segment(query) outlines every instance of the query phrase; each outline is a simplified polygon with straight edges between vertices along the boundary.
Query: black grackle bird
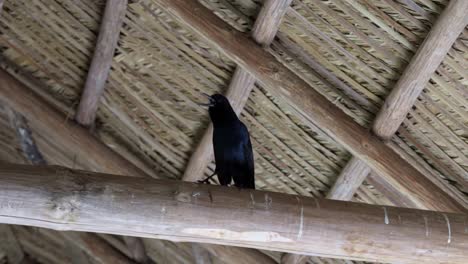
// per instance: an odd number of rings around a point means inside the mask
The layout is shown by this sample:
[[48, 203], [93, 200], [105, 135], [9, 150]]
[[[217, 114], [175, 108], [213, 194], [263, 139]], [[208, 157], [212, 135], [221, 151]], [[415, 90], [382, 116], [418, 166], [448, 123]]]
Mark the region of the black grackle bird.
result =
[[236, 187], [245, 188], [255, 189], [254, 174], [254, 162], [252, 148], [249, 133], [246, 126], [240, 121], [230, 104], [227, 98], [219, 94], [215, 94], [211, 96], [205, 94], [209, 99], [209, 103], [204, 105], [209, 106], [209, 114], [212, 121], [214, 129], [213, 136], [213, 143], [216, 167], [214, 174], [200, 182], [208, 183], [209, 179], [216, 174], [221, 185], [229, 185], [233, 179]]

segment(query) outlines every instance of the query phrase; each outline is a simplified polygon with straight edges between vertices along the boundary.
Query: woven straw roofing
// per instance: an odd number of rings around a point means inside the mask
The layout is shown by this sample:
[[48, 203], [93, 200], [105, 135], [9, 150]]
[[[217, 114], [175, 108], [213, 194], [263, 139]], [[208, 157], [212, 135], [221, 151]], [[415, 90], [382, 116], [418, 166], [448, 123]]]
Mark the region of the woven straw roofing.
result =
[[[100, 105], [95, 132], [100, 139], [150, 174], [160, 177], [180, 179], [187, 163], [209, 122], [207, 111], [195, 104], [204, 100], [201, 93], [225, 92], [235, 68], [234, 63], [181, 23], [168, 15], [151, 0], [130, 1], [105, 92]], [[362, 125], [369, 127], [385, 98], [448, 1], [440, 0], [348, 0], [331, 0], [323, 1], [295, 0], [288, 11], [277, 36], [269, 51], [317, 90]], [[0, 46], [2, 66], [25, 82], [61, 111], [73, 116], [83, 88], [94, 46], [105, 1], [71, 0], [5, 1], [0, 20]], [[267, 90], [257, 85], [250, 96], [241, 118], [250, 129], [256, 164], [256, 185], [260, 189], [320, 197], [325, 195], [350, 157], [350, 153], [317, 127], [307, 127], [291, 107], [269, 94]], [[417, 164], [430, 170], [437, 177], [441, 177], [454, 193], [466, 200], [468, 191], [468, 34], [466, 28], [439, 67], [393, 141], [392, 147], [400, 153], [407, 153], [415, 159]], [[204, 4], [238, 30], [249, 32], [262, 3], [258, 0], [202, 0]], [[57, 153], [52, 139], [38, 128], [32, 127], [35, 139], [49, 162], [80, 168], [80, 159], [73, 152]], [[390, 204], [389, 200], [365, 182], [353, 199], [369, 203]], [[320, 76], [313, 70], [318, 64], [327, 69], [329, 76]], [[1, 133], [1, 143], [9, 142], [9, 136]], [[335, 82], [325, 81], [324, 77], [335, 77]], [[215, 167], [212, 163], [206, 174]]]

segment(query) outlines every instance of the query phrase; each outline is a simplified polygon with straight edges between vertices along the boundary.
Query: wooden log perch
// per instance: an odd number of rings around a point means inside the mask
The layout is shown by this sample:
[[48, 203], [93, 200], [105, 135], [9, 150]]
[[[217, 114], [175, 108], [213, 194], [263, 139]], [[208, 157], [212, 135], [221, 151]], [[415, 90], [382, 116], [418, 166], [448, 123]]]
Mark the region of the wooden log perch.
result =
[[[445, 211], [464, 212], [465, 208], [423, 175], [377, 137], [358, 124], [350, 117], [305, 82], [244, 34], [235, 30], [197, 1], [193, 0], [155, 0], [161, 7], [192, 29], [197, 32], [213, 45], [221, 50], [239, 65], [250, 73], [274, 95], [289, 103], [299, 114], [307, 125], [316, 124], [339, 143], [348, 149], [351, 153], [367, 163], [370, 167], [388, 180], [394, 186], [403, 192], [410, 194], [413, 202], [422, 208]], [[435, 203], [433, 196], [439, 197]]]
[[121, 27], [127, 6], [127, 0], [107, 0], [105, 9], [101, 24], [96, 46], [81, 99], [75, 118], [77, 122], [85, 126], [89, 126], [93, 124], [95, 119], [99, 101], [104, 90], [106, 81], [110, 70], [113, 57], [118, 40]]
[[[292, 0], [266, 0], [264, 3], [252, 30], [252, 38], [258, 43], [264, 46], [270, 45], [274, 38], [286, 11]], [[190, 159], [183, 175], [183, 180], [188, 181], [196, 181], [201, 179], [205, 170], [212, 159], [213, 155], [212, 137], [213, 131], [213, 127], [211, 123], [202, 138], [200, 142]], [[255, 83], [256, 78], [244, 69], [240, 67], [236, 67], [233, 77], [226, 93], [227, 98], [229, 99], [235, 112], [239, 115], [246, 103]]]
[[[387, 140], [394, 135], [428, 82], [431, 76], [436, 70], [450, 49], [453, 44], [464, 29], [468, 22], [468, 1], [461, 0], [450, 1], [434, 25], [426, 38], [414, 56], [398, 81], [382, 107], [374, 122], [373, 129], [375, 134], [379, 137]], [[327, 197], [331, 199], [350, 200], [354, 194], [370, 172], [370, 169], [365, 162], [355, 157], [354, 156], [341, 173], [338, 178]], [[435, 195], [433, 200], [438, 200]], [[380, 177], [377, 173], [376, 177]]]
[[467, 215], [372, 205], [296, 196], [277, 193], [181, 182], [177, 181], [127, 177], [72, 170], [56, 166], [34, 166], [2, 164], [0, 168], [0, 223], [25, 225], [64, 230], [84, 231], [194, 242], [212, 243], [323, 256], [370, 261], [408, 263], [440, 262], [447, 263], [465, 263], [468, 256], [468, 236]]

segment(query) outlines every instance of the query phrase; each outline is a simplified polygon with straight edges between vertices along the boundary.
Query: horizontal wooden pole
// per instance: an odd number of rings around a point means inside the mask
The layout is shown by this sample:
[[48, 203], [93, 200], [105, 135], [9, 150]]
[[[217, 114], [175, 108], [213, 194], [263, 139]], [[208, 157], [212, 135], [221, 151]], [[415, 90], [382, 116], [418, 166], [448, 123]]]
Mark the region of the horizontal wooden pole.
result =
[[296, 196], [276, 193], [166, 180], [157, 180], [145, 178], [134, 178], [72, 170], [55, 166], [33, 166], [0, 164], [0, 223], [27, 225], [54, 229], [96, 232], [184, 241], [210, 243], [257, 248], [331, 257], [384, 262], [413, 263], [435, 262], [454, 263], [465, 263], [468, 256], [468, 236], [467, 215], [363, 204]]
[[[273, 56], [264, 50], [245, 34], [237, 31], [223, 21], [196, 0], [156, 0], [156, 2], [169, 13], [183, 22], [189, 27], [197, 32], [213, 45], [221, 50], [228, 56], [251, 74], [273, 94], [287, 102], [292, 106], [308, 125], [316, 124], [334, 139], [345, 147], [354, 155], [365, 162], [375, 171], [387, 179], [393, 186], [407, 194], [411, 194], [412, 201], [422, 208], [444, 211], [462, 212], [466, 209], [402, 158], [394, 151], [369, 131], [358, 124], [331, 102], [311, 87], [302, 79], [279, 62]], [[433, 196], [438, 196], [437, 202], [434, 202]]]

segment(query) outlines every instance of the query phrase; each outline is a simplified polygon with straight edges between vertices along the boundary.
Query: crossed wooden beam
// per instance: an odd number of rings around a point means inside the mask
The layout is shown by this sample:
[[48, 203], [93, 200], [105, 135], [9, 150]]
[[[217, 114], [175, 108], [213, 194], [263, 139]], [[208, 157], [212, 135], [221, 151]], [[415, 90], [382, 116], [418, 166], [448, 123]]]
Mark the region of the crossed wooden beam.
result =
[[[156, 0], [159, 5], [190, 27], [240, 65], [236, 70], [227, 94], [237, 112], [240, 113], [255, 82], [261, 83], [272, 93], [290, 103], [304, 119], [305, 123], [315, 123], [336, 140], [344, 145], [354, 156], [345, 168], [327, 198], [349, 200], [372, 168], [383, 181], [406, 196], [419, 208], [441, 211], [465, 212], [464, 204], [441, 189], [382, 142], [378, 137], [387, 139], [393, 135], [433, 73], [468, 22], [468, 2], [452, 0], [436, 23], [396, 85], [374, 123], [374, 135], [355, 123], [353, 120], [315, 91], [307, 84], [257, 45], [268, 46], [274, 37], [281, 20], [287, 10], [291, 1], [266, 1], [258, 17], [252, 32], [253, 41], [241, 33], [237, 32], [196, 1], [190, 0]], [[82, 124], [88, 126], [92, 125], [99, 100], [105, 85], [125, 8], [127, 1], [108, 1], [96, 49], [76, 119]], [[55, 135], [63, 145], [75, 150], [86, 149], [82, 154], [91, 155], [95, 166], [101, 167], [102, 171], [137, 176], [145, 175], [140, 170], [96, 140], [85, 129], [62, 124], [64, 131], [55, 131]], [[0, 72], [0, 79], [6, 80], [6, 85], [1, 87], [19, 87], [16, 90], [0, 87], [0, 95], [10, 100], [10, 104], [30, 120], [37, 119], [37, 113], [43, 113], [53, 117], [36, 121], [48, 127], [59, 127], [57, 121], [62, 120], [60, 115], [47, 107], [30, 108], [32, 102], [38, 101], [24, 87], [22, 88], [4, 72]], [[212, 131], [208, 129], [194, 153], [184, 174], [184, 180], [192, 181], [201, 178], [212, 156], [211, 135]]]

